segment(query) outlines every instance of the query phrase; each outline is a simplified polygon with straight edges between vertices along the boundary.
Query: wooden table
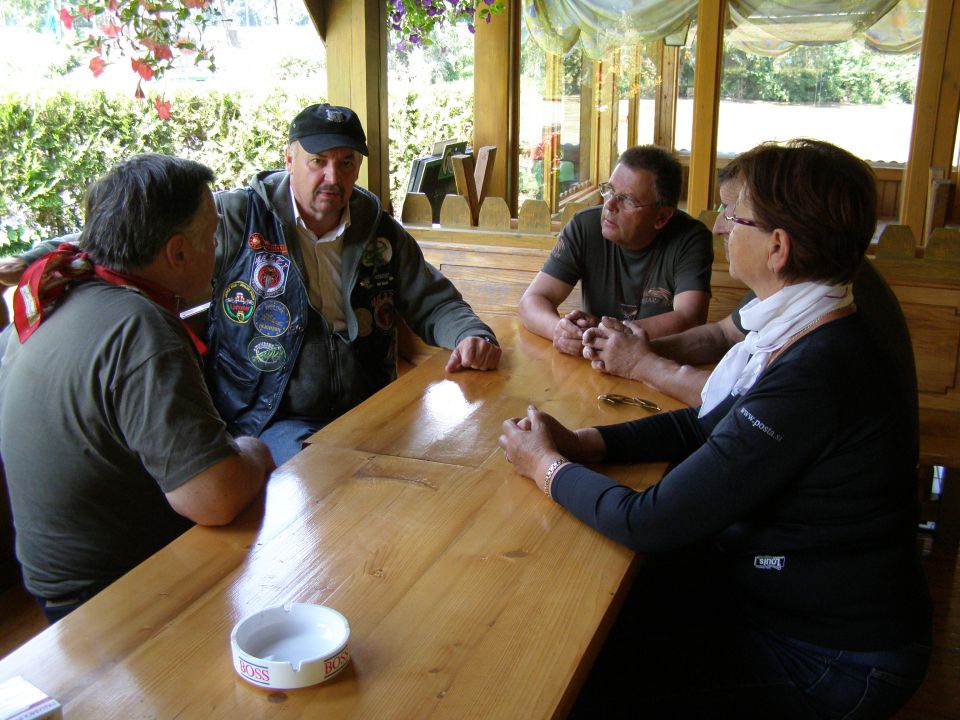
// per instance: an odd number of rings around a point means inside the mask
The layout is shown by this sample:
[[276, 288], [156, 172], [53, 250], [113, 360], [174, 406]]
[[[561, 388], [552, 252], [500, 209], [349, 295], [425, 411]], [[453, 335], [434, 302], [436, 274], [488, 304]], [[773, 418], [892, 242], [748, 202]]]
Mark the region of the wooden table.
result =
[[[505, 349], [500, 371], [443, 374], [447, 353], [441, 352], [314, 436], [309, 446], [273, 474], [263, 501], [227, 528], [193, 528], [63, 620], [0, 661], [0, 680], [20, 674], [63, 704], [66, 718], [493, 718], [516, 719], [563, 717], [591, 664], [635, 570], [634, 554], [584, 526], [544, 496], [533, 483], [514, 474], [496, 444], [502, 420], [522, 413], [531, 399], [564, 422], [575, 426], [621, 421], [644, 411], [596, 402], [601, 392], [641, 393], [669, 409], [679, 403], [637, 384], [596, 373], [585, 360], [558, 355], [549, 343], [522, 330], [514, 318], [496, 318], [495, 327]], [[296, 601], [328, 604], [343, 612], [351, 623], [351, 664], [333, 682], [280, 693], [251, 686], [233, 672], [229, 644], [230, 629], [244, 615], [268, 606]], [[612, 475], [637, 487], [656, 482], [663, 467], [610, 467]]]

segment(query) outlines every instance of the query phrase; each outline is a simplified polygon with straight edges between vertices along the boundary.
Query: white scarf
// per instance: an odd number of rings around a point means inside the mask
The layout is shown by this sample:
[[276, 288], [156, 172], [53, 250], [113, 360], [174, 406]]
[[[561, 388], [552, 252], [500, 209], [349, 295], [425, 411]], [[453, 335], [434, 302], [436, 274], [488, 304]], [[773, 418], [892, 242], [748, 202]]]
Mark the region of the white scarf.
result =
[[731, 394], [740, 395], [746, 392], [756, 381], [772, 353], [781, 347], [793, 336], [829, 312], [850, 305], [854, 299], [850, 284], [834, 285], [812, 282], [804, 282], [785, 287], [764, 300], [754, 299], [740, 310], [741, 325], [748, 333], [743, 341], [733, 346], [720, 361], [708, 379], [701, 394], [702, 403], [699, 413], [701, 418], [722, 402]]

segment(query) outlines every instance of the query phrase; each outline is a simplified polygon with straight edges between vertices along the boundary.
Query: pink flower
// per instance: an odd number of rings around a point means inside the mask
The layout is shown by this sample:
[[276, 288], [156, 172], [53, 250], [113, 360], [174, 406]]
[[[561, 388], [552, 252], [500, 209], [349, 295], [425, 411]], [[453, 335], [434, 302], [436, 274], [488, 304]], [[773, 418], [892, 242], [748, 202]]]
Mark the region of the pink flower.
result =
[[143, 80], [151, 80], [154, 76], [154, 70], [148, 63], [143, 60], [137, 59], [131, 59], [131, 65], [134, 72], [138, 73]]
[[65, 8], [61, 8], [60, 13], [60, 19], [66, 29], [68, 30], [72, 29], [73, 21], [76, 18]]
[[161, 120], [167, 120], [171, 114], [171, 101], [161, 101], [160, 97], [156, 97], [154, 101], [154, 108]]
[[210, 0], [183, 0], [183, 4], [187, 7], [192, 8], [202, 8], [206, 7], [210, 4]]
[[105, 23], [99, 26], [101, 30], [107, 37], [114, 38], [119, 36], [121, 28], [117, 25], [113, 23]]
[[165, 44], [157, 44], [152, 48], [154, 56], [157, 60], [166, 59], [171, 59], [173, 56], [171, 50], [169, 46]]
[[89, 67], [95, 77], [98, 77], [102, 72], [107, 63], [100, 57], [96, 56], [90, 60]]
[[144, 99], [145, 95], [142, 89], [141, 84], [138, 80], [138, 84], [135, 93], [135, 98], [140, 99]]
[[89, 19], [94, 16], [97, 12], [94, 8], [90, 7], [80, 7], [79, 12], [85, 19]]

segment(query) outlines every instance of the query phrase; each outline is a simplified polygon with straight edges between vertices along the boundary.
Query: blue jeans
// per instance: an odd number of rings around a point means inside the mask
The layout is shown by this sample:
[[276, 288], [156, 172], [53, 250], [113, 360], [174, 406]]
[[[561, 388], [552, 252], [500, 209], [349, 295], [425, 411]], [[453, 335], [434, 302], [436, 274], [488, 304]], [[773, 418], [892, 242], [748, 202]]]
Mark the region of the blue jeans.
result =
[[49, 599], [37, 596], [33, 596], [43, 612], [47, 621], [51, 625], [69, 614], [101, 590], [102, 586], [98, 586], [82, 590], [67, 596]]
[[302, 449], [304, 441], [328, 423], [307, 418], [291, 417], [273, 420], [260, 434], [259, 438], [270, 448], [275, 462], [278, 466], [285, 462]]
[[904, 705], [922, 681], [930, 655], [930, 646], [916, 644], [881, 652], [853, 652], [819, 647], [733, 618], [737, 615], [727, 599], [733, 596], [731, 590], [710, 579], [696, 587], [668, 573], [666, 578], [643, 570], [612, 629], [575, 704], [569, 720], [632, 718], [763, 718], [864, 720], [889, 717]]

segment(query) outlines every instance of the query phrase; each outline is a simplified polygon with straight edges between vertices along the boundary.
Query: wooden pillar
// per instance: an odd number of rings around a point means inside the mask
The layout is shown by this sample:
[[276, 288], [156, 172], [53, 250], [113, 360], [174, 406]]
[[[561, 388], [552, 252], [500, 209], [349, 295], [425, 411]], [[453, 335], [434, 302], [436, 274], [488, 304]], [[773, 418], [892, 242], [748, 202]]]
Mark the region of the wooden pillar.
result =
[[473, 147], [497, 146], [497, 158], [490, 180], [488, 195], [504, 197], [514, 218], [518, 212], [517, 204], [519, 181], [518, 161], [519, 145], [519, 112], [520, 0], [505, 0], [505, 10], [493, 16], [489, 24], [482, 21], [477, 23], [475, 35], [474, 90], [474, 128]]
[[637, 44], [630, 51], [629, 71], [628, 92], [628, 104], [626, 144], [628, 148], [638, 144], [639, 106], [641, 97], [642, 75], [644, 48], [643, 44]]
[[687, 212], [694, 217], [712, 206], [716, 161], [717, 131], [720, 95], [720, 84], [723, 62], [724, 19], [727, 0], [700, 0], [698, 8], [696, 65], [695, 70], [693, 120], [689, 178], [687, 192]]
[[675, 132], [680, 60], [680, 46], [666, 46], [662, 40], [657, 42], [656, 63], [658, 80], [656, 93], [655, 108], [654, 144], [672, 150], [675, 146]]
[[600, 71], [600, 87], [598, 95], [597, 116], [597, 140], [598, 182], [608, 178], [618, 158], [617, 147], [618, 109], [617, 70], [619, 63], [619, 50], [615, 50], [609, 60], [599, 63]]
[[387, 108], [387, 32], [385, 3], [381, 0], [326, 0], [321, 17], [313, 16], [319, 31], [324, 25], [327, 59], [328, 103], [351, 107], [358, 115], [366, 132], [370, 154], [361, 167], [358, 183], [380, 197], [386, 207], [389, 203], [388, 129]]
[[925, 244], [924, 230], [930, 185], [931, 169], [938, 168], [946, 178], [951, 171], [960, 105], [960, 0], [929, 0], [927, 5], [908, 164], [904, 179], [900, 223], [910, 227], [919, 245]]

